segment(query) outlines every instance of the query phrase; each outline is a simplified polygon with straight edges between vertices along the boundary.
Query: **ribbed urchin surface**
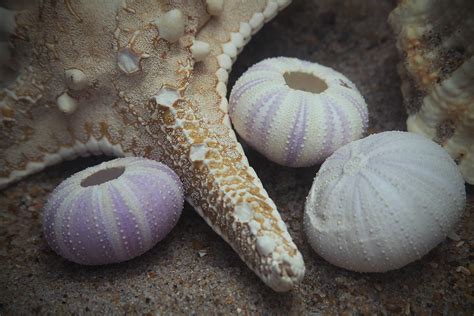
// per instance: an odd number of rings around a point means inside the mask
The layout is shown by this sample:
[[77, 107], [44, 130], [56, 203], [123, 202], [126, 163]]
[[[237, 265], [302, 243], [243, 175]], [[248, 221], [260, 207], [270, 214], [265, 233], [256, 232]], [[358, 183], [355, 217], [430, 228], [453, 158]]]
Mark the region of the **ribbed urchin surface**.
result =
[[129, 157], [112, 160], [79, 172], [62, 182], [51, 194], [45, 207], [44, 220], [44, 232], [49, 245], [60, 255], [67, 259], [81, 264], [94, 265], [122, 262], [143, 254], [166, 236], [175, 225], [180, 217], [184, 201], [182, 185], [178, 177], [170, 168], [158, 162], [142, 158]]
[[306, 202], [304, 222], [307, 235], [314, 250], [332, 264], [351, 270], [363, 272], [382, 272], [399, 268], [422, 257], [444, 239], [454, 228], [461, 216], [465, 206], [466, 196], [463, 178], [449, 154], [438, 145], [425, 137], [413, 133], [401, 132], [383, 132], [351, 143], [336, 151], [322, 166], [315, 179]]
[[367, 129], [368, 119], [368, 112], [366, 103], [354, 84], [342, 74], [328, 67], [295, 58], [278, 57], [264, 60], [256, 64], [243, 74], [232, 89], [229, 104], [229, 114], [236, 130], [251, 146], [271, 160], [280, 164], [293, 167], [303, 167], [320, 163], [341, 146], [361, 137]]

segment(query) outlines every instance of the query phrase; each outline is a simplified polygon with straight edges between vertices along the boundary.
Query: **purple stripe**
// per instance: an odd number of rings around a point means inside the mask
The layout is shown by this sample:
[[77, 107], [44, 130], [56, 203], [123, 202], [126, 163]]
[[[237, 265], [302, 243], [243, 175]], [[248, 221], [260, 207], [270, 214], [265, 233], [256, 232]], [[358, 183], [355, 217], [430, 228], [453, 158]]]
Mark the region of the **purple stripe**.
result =
[[257, 78], [250, 81], [246, 82], [235, 90], [232, 90], [232, 91], [229, 102], [229, 116], [230, 114], [231, 116], [235, 109], [237, 102], [243, 94], [252, 88], [262, 83], [270, 81], [270, 79], [268, 78]]
[[136, 219], [133, 220], [134, 216], [132, 212], [125, 202], [125, 198], [121, 195], [118, 189], [114, 186], [110, 186], [110, 195], [115, 212], [114, 211], [117, 223], [117, 227], [119, 231], [120, 240], [128, 255], [137, 255], [143, 247], [139, 245], [138, 237], [143, 238], [140, 229], [136, 228], [137, 223]]
[[333, 150], [332, 151], [334, 136], [335, 138], [334, 121], [334, 115], [331, 107], [326, 105], [328, 104], [324, 98], [323, 100], [326, 106], [324, 108], [325, 118], [324, 116], [325, 128], [326, 133], [323, 138], [324, 138], [322, 154], [321, 159], [324, 159], [328, 157], [332, 154]]
[[268, 138], [270, 131], [270, 125], [272, 124], [273, 120], [279, 111], [285, 97], [286, 91], [282, 90], [275, 95], [275, 99], [272, 103], [268, 108], [267, 112], [259, 129], [255, 130], [258, 136], [256, 137], [262, 142], [261, 144], [265, 153], [268, 142]]
[[[48, 201], [45, 208], [44, 219], [43, 219], [45, 227], [48, 227], [48, 231], [52, 237], [48, 241], [57, 247], [58, 247], [55, 236], [55, 216], [54, 216], [57, 212], [60, 216], [60, 206], [64, 201], [70, 194], [71, 190], [60, 190], [59, 186], [51, 193], [50, 197], [51, 197]], [[66, 183], [65, 180], [62, 184]], [[53, 229], [49, 229], [50, 226]]]
[[361, 118], [364, 130], [367, 130], [368, 124], [368, 113], [366, 109], [362, 104], [358, 102], [351, 96], [345, 92], [341, 92], [340, 94], [354, 106], [358, 112], [360, 117]]
[[[156, 206], [161, 205], [170, 204], [169, 206], [171, 207], [170, 199], [167, 199], [168, 193], [167, 195], [168, 190], [173, 196], [177, 196], [178, 191], [182, 188], [178, 185], [174, 186], [170, 184], [167, 174], [149, 173], [147, 174], [143, 173], [127, 174], [126, 180], [129, 185], [128, 189], [132, 192], [134, 196], [138, 197], [139, 202], [145, 201], [152, 199], [151, 205], [152, 203], [154, 205], [153, 210], [161, 211], [161, 209]], [[149, 208], [144, 205], [143, 206], [146, 216], [149, 214], [154, 215], [149, 212]], [[149, 224], [152, 222], [147, 219]]]
[[177, 187], [181, 187], [182, 190], [181, 182], [180, 178], [178, 176], [172, 169], [165, 165], [157, 162], [155, 161], [148, 161], [144, 162], [142, 161], [139, 167], [142, 168], [144, 167], [153, 169], [154, 171], [158, 171], [162, 172], [172, 179], [173, 179], [177, 186]]
[[[132, 195], [136, 197], [141, 205], [139, 206], [144, 213], [144, 218], [145, 224], [150, 233], [150, 244], [146, 244], [141, 233], [134, 236], [141, 237], [142, 245], [141, 250], [144, 246], [147, 250], [157, 242], [162, 239], [163, 229], [160, 229], [158, 225], [162, 224], [164, 218], [166, 218], [167, 214], [162, 214], [163, 210], [173, 209], [171, 199], [166, 200], [167, 192], [173, 190], [174, 192], [175, 188], [169, 188], [167, 181], [165, 181], [166, 176], [162, 175], [156, 178], [155, 176], [129, 175], [127, 177], [128, 189], [131, 191]], [[150, 203], [151, 207], [142, 204], [145, 200]]]
[[349, 128], [350, 124], [347, 117], [346, 113], [335, 103], [331, 101], [328, 97], [324, 97], [328, 100], [328, 103], [335, 111], [341, 122], [343, 138], [342, 143], [341, 143], [337, 145], [342, 145], [348, 143], [350, 139], [349, 138]]
[[[89, 264], [94, 264], [107, 262], [111, 262], [116, 255], [111, 242], [107, 235], [101, 212], [96, 212], [102, 209], [99, 205], [94, 206], [94, 202], [99, 203], [100, 195], [95, 200], [91, 198], [91, 191], [95, 190], [91, 188], [78, 198], [79, 204], [75, 209], [84, 211], [84, 213], [77, 212], [74, 217], [71, 224], [72, 229], [71, 230], [72, 234], [76, 234], [77, 240], [77, 245], [74, 245], [79, 249], [82, 256], [80, 261]], [[83, 219], [89, 218], [88, 223]], [[94, 221], [94, 215], [98, 219]], [[96, 233], [100, 231], [100, 236]], [[86, 251], [82, 250], [83, 247]]]
[[68, 200], [74, 192], [74, 191], [67, 193], [58, 210], [60, 218], [61, 232], [61, 236], [59, 237], [65, 245], [70, 245], [60, 249], [60, 253], [63, 257], [70, 258], [77, 258], [77, 254], [73, 253], [72, 247], [76, 248], [78, 246], [71, 246], [74, 242], [72, 235], [68, 235], [70, 232], [69, 226], [73, 225], [72, 224], [72, 220], [73, 212], [76, 208], [76, 204], [79, 202], [82, 195], [86, 195], [84, 191], [80, 196], [74, 198], [66, 204], [63, 202]]
[[[61, 231], [64, 232], [65, 228], [65, 218], [63, 214], [63, 208], [61, 207], [65, 200], [70, 196], [71, 192], [70, 190], [59, 190], [58, 186], [51, 195], [54, 199], [48, 202], [47, 207], [48, 211], [45, 215], [45, 226], [53, 228], [47, 230], [49, 234], [50, 238], [47, 239], [53, 249], [66, 258], [67, 254], [67, 249], [63, 250], [58, 242], [59, 236], [56, 236], [56, 225], [55, 220], [58, 216], [61, 219], [58, 224], [61, 228]], [[62, 241], [66, 243], [63, 233]]]
[[274, 100], [275, 96], [275, 92], [279, 91], [277, 90], [272, 90], [268, 91], [264, 91], [266, 92], [256, 100], [250, 107], [251, 110], [247, 113], [245, 121], [245, 129], [246, 135], [249, 135], [254, 132], [255, 125], [259, 112], [269, 103]]
[[[137, 178], [137, 181], [142, 181], [144, 180], [153, 179], [155, 184], [166, 184], [166, 187], [168, 190], [170, 185], [174, 184], [173, 190], [175, 195], [179, 195], [184, 194], [184, 189], [181, 181], [179, 177], [173, 170], [169, 168], [165, 165], [153, 164], [155, 165], [150, 165], [145, 168], [136, 169], [134, 173], [127, 175], [127, 179], [129, 177], [140, 176], [140, 179]], [[147, 170], [147, 168], [150, 169], [152, 170]]]
[[[165, 175], [150, 174], [146, 175], [140, 174], [131, 174], [126, 177], [128, 188], [131, 191], [132, 195], [136, 197], [140, 205], [139, 206], [144, 212], [145, 221], [151, 234], [150, 236], [152, 241], [154, 240], [152, 225], [154, 221], [157, 221], [156, 216], [156, 212], [161, 210], [160, 206], [163, 204], [163, 198], [168, 190], [174, 190], [177, 188], [170, 188]], [[148, 207], [141, 203], [148, 201], [152, 207]]]
[[[88, 196], [96, 197], [93, 201], [91, 208], [92, 213], [91, 215], [97, 218], [96, 222], [92, 221], [91, 225], [89, 226], [93, 226], [91, 230], [92, 233], [96, 234], [95, 236], [91, 236], [89, 241], [90, 245], [85, 247], [91, 253], [101, 253], [100, 258], [107, 258], [105, 251], [107, 251], [112, 258], [107, 260], [99, 259], [101, 263], [105, 261], [112, 262], [116, 262], [116, 259], [120, 257], [118, 255], [113, 247], [113, 243], [110, 241], [114, 239], [113, 235], [109, 237], [109, 231], [108, 226], [113, 225], [105, 218], [103, 210], [106, 209], [102, 203], [105, 195], [108, 198], [109, 193], [105, 190], [104, 191], [95, 189], [93, 186], [89, 188], [95, 193], [100, 193], [96, 194], [89, 193]], [[97, 239], [103, 239], [102, 243], [97, 243]], [[94, 250], [90, 250], [94, 248], [94, 243], [97, 248]], [[104, 189], [108, 187], [107, 184], [103, 186]], [[97, 232], [100, 231], [100, 234]]]
[[179, 195], [176, 190], [181, 188], [177, 186], [170, 186], [166, 175], [164, 174], [158, 176], [154, 175], [142, 176], [144, 175], [131, 175], [126, 178], [127, 182], [131, 184], [127, 187], [140, 202], [147, 201], [153, 206], [149, 207], [145, 204], [140, 205], [144, 213], [144, 220], [150, 232], [150, 244], [144, 244], [146, 250], [151, 247], [157, 242], [163, 239], [174, 226], [179, 216], [182, 205], [182, 191]]
[[280, 108], [283, 103], [284, 99], [286, 99], [287, 90], [281, 90], [277, 95], [275, 99], [276, 102], [272, 103], [269, 107], [262, 124], [260, 128], [256, 130], [257, 135], [256, 139], [262, 140], [260, 146], [263, 146], [263, 152], [265, 152], [268, 145], [268, 140], [270, 132], [270, 127]]
[[307, 121], [308, 109], [306, 98], [300, 95], [300, 101], [297, 114], [293, 126], [292, 130], [289, 137], [289, 142], [287, 151], [286, 164], [290, 166], [294, 166], [301, 153], [303, 149], [304, 140], [305, 134], [305, 126]]
[[[84, 218], [90, 217], [87, 213], [92, 212], [90, 199], [87, 198], [88, 195], [86, 191], [84, 191], [78, 196], [72, 205], [69, 209], [70, 210], [74, 209], [81, 210], [81, 212], [77, 212], [68, 215], [72, 218], [67, 224], [70, 225], [70, 229], [66, 229], [71, 233], [70, 239], [73, 241], [73, 245], [68, 247], [70, 249], [75, 248], [76, 250], [74, 256], [75, 260], [89, 264], [89, 260], [85, 260], [89, 254], [84, 252], [83, 247], [87, 249], [86, 244], [88, 238], [90, 234], [88, 230], [89, 225], [85, 222]], [[80, 257], [77, 256], [76, 253], [80, 253]], [[73, 205], [77, 203], [77, 207]]]

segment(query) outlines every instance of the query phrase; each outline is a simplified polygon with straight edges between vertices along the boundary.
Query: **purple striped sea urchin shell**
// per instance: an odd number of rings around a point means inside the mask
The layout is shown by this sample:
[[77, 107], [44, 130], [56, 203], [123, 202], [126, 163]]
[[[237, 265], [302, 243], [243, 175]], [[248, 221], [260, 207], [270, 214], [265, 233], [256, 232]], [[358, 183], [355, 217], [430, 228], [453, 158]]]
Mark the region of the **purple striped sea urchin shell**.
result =
[[64, 181], [51, 193], [45, 208], [43, 227], [46, 238], [50, 246], [59, 254], [67, 259], [80, 264], [95, 265], [114, 263], [129, 260], [146, 252], [166, 236], [175, 225], [180, 217], [184, 202], [182, 185], [177, 175], [169, 168], [162, 163], [142, 158], [131, 157], [112, 160], [79, 172]]
[[251, 146], [274, 162], [291, 167], [303, 167], [320, 163], [341, 146], [361, 137], [367, 128], [368, 120], [367, 104], [353, 83], [343, 75], [327, 67], [294, 58], [277, 57], [264, 60], [258, 63], [245, 72], [233, 87], [229, 103], [229, 114], [235, 128], [241, 137]]

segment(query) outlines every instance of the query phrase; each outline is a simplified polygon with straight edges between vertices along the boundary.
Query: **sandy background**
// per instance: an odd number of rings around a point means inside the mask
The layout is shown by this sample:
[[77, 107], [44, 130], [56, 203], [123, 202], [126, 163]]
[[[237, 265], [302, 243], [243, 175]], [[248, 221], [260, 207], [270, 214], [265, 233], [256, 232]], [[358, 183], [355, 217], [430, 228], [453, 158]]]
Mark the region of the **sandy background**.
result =
[[[89, 314], [93, 313], [190, 314], [335, 314], [435, 314], [473, 314], [474, 239], [473, 234], [474, 189], [468, 188], [468, 207], [453, 239], [448, 239], [421, 260], [398, 271], [382, 274], [361, 274], [345, 271], [330, 265], [313, 253], [305, 239], [302, 228], [303, 204], [318, 167], [292, 170], [269, 162], [260, 155], [247, 149], [250, 162], [279, 209], [305, 259], [307, 271], [304, 281], [290, 293], [277, 294], [265, 286], [246, 266], [225, 242], [187, 205], [176, 227], [167, 238], [143, 256], [125, 263], [101, 267], [85, 267], [65, 261], [48, 248], [41, 231], [41, 213], [47, 194], [67, 176], [105, 159], [101, 158], [81, 159], [56, 166], [0, 192], [0, 314], [61, 313]], [[356, 83], [369, 105], [371, 132], [404, 128], [406, 116], [402, 104], [396, 65], [399, 60], [391, 31], [386, 20], [396, 1], [369, 0], [325, 0], [313, 1], [295, 0], [293, 4], [255, 36], [239, 58], [232, 73], [230, 85], [251, 65], [267, 57], [290, 56], [319, 62], [340, 71]]]

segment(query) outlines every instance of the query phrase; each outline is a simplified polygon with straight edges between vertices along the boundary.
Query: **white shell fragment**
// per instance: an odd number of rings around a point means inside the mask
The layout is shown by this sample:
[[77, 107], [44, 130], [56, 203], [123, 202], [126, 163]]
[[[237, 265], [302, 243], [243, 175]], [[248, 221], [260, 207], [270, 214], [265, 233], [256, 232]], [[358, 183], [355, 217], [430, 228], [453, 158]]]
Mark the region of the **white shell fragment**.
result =
[[268, 236], [264, 235], [264, 236], [257, 237], [256, 244], [257, 251], [263, 256], [266, 256], [273, 252], [276, 246], [274, 239]]
[[255, 13], [249, 21], [249, 25], [251, 26], [252, 30], [252, 34], [254, 34], [260, 30], [264, 23], [265, 19], [265, 17], [263, 13], [258, 12], [256, 13]]
[[292, 0], [276, 0], [276, 1], [280, 7], [280, 11], [281, 10], [286, 7], [290, 4]]
[[253, 217], [253, 213], [251, 208], [248, 203], [242, 203], [244, 204], [240, 204], [235, 207], [234, 214], [235, 218], [240, 222], [249, 222]]
[[278, 8], [278, 4], [275, 2], [269, 2], [267, 6], [263, 12], [263, 14], [265, 18], [265, 22], [266, 22], [274, 18], [278, 12], [279, 6]]
[[117, 60], [118, 67], [126, 74], [130, 75], [140, 71], [141, 69], [140, 60], [141, 62], [141, 56], [128, 47], [124, 47], [118, 51]]
[[75, 112], [78, 106], [77, 101], [71, 97], [66, 93], [63, 93], [62, 95], [58, 97], [57, 102], [58, 109], [62, 112], [67, 114], [71, 114]]
[[206, 0], [206, 9], [209, 14], [212, 15], [216, 16], [221, 14], [224, 8], [224, 0]]
[[201, 41], [195, 40], [190, 48], [193, 57], [196, 62], [202, 61], [209, 55], [210, 51], [210, 46], [208, 43]]
[[361, 137], [366, 130], [368, 122], [367, 104], [353, 83], [343, 75], [331, 69], [318, 64], [291, 58], [278, 57], [268, 59], [258, 63], [245, 72], [233, 87], [229, 102], [229, 114], [233, 124], [240, 136], [254, 148], [271, 160], [280, 164], [293, 167], [309, 166], [321, 162], [341, 146]]
[[176, 101], [180, 99], [180, 97], [179, 92], [175, 89], [171, 87], [163, 86], [157, 93], [154, 97], [156, 104], [157, 104], [164, 107], [171, 108]]
[[204, 161], [207, 153], [208, 152], [208, 148], [206, 144], [202, 143], [203, 144], [194, 144], [191, 146], [189, 156], [190, 156], [190, 160], [194, 162], [200, 161]]
[[79, 91], [82, 90], [87, 87], [88, 83], [88, 80], [84, 72], [78, 69], [69, 69], [65, 71], [65, 75], [66, 83], [69, 88], [73, 90]]
[[163, 16], [155, 21], [155, 25], [156, 25], [159, 31], [160, 37], [161, 37], [171, 43], [178, 41], [180, 37], [184, 36], [185, 26], [185, 18], [182, 12], [178, 9], [172, 9], [164, 14]]
[[307, 199], [305, 208], [304, 225], [310, 244], [317, 253], [332, 264], [347, 269], [362, 272], [382, 272], [400, 268], [426, 254], [445, 238], [453, 230], [465, 207], [466, 196], [463, 178], [452, 158], [439, 145], [424, 137], [413, 133], [401, 132], [383, 132], [351, 143], [339, 149], [323, 164], [316, 177]]

